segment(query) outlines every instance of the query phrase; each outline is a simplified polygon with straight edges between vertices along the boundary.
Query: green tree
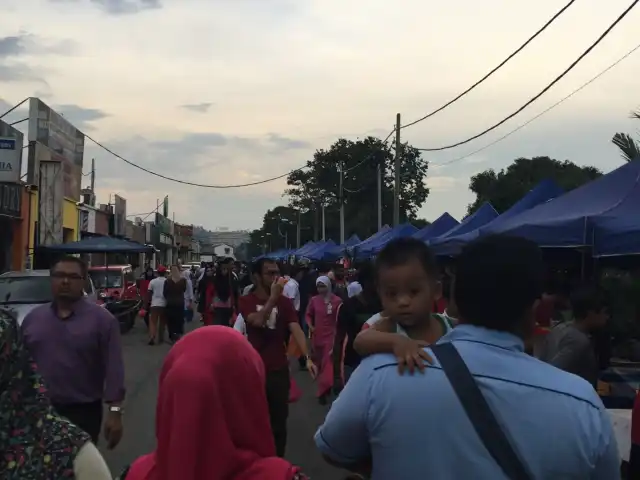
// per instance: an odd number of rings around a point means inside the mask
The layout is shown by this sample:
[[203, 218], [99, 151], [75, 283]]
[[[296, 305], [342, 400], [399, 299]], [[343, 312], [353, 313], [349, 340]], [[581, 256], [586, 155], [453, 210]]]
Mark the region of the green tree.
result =
[[498, 213], [502, 213], [512, 206], [540, 182], [545, 179], [551, 178], [567, 192], [603, 175], [596, 167], [581, 167], [567, 160], [562, 162], [548, 157], [534, 157], [530, 159], [519, 158], [506, 168], [497, 172], [492, 169], [487, 170], [473, 176], [470, 182], [469, 189], [477, 195], [474, 202], [468, 206], [468, 215], [476, 210], [485, 202], [490, 202]]
[[[630, 135], [626, 133], [616, 133], [611, 140], [614, 145], [619, 148], [621, 155], [624, 159], [627, 162], [640, 160], [640, 147], [634, 138]], [[640, 118], [640, 112], [631, 112], [631, 118], [639, 120]]]
[[[382, 195], [382, 214], [383, 224], [391, 224], [393, 215], [394, 155], [392, 149], [377, 138], [369, 137], [362, 140], [354, 141], [340, 139], [328, 148], [316, 151], [312, 160], [308, 161], [305, 169], [292, 172], [287, 179], [289, 187], [285, 193], [289, 198], [291, 207], [311, 212], [314, 236], [317, 240], [321, 236], [322, 212], [323, 205], [326, 227], [326, 237], [339, 242], [339, 196], [340, 168], [344, 168], [345, 239], [354, 233], [362, 238], [366, 238], [377, 231], [377, 166], [381, 165], [384, 169]], [[429, 163], [421, 157], [420, 151], [409, 145], [403, 144], [400, 201], [401, 221], [415, 221], [417, 211], [425, 202], [430, 192], [425, 183]]]
[[298, 217], [298, 210], [288, 206], [278, 206], [267, 211], [263, 218], [263, 223], [262, 227], [251, 232], [248, 250], [251, 257], [259, 255], [263, 253], [277, 250], [285, 248], [285, 241], [287, 248], [296, 248], [297, 242], [298, 221], [300, 220], [301, 226], [300, 230], [301, 236], [301, 245], [311, 240], [311, 229], [305, 223], [308, 225], [310, 221], [310, 215], [301, 213]]

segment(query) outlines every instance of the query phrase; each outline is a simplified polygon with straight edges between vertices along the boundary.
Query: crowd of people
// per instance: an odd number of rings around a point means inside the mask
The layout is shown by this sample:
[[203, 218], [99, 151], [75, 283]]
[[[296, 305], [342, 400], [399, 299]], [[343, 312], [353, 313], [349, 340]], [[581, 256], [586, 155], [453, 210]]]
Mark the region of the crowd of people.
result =
[[[606, 301], [591, 285], [578, 288], [571, 297], [575, 320], [555, 328], [540, 347], [529, 351], [540, 313], [544, 274], [540, 249], [524, 239], [492, 235], [468, 245], [456, 261], [455, 270], [444, 273], [425, 243], [403, 238], [388, 243], [373, 262], [357, 266], [354, 274], [340, 265], [281, 265], [265, 257], [248, 266], [227, 259], [189, 271], [178, 265], [146, 272], [143, 286], [151, 346], [162, 340], [166, 325], [172, 346], [160, 374], [156, 419], [157, 449], [133, 462], [120, 477], [127, 480], [274, 479], [305, 480], [304, 471], [285, 460], [293, 368], [305, 369], [316, 381], [319, 404], [333, 402], [314, 442], [328, 463], [349, 471], [353, 478], [388, 479], [450, 478], [523, 479], [620, 479], [620, 458], [611, 420], [596, 391], [598, 362], [588, 335], [606, 321]], [[34, 309], [19, 328], [13, 319], [2, 314], [0, 325], [3, 420], [1, 478], [70, 478], [98, 480], [111, 477], [96, 447], [103, 422], [108, 448], [116, 447], [122, 435], [121, 405], [124, 399], [124, 371], [117, 321], [104, 309], [83, 299], [82, 286], [87, 266], [73, 256], [56, 262], [51, 272], [54, 303]], [[196, 302], [204, 326], [184, 335], [184, 324]], [[108, 418], [102, 420], [103, 403], [107, 404]]]

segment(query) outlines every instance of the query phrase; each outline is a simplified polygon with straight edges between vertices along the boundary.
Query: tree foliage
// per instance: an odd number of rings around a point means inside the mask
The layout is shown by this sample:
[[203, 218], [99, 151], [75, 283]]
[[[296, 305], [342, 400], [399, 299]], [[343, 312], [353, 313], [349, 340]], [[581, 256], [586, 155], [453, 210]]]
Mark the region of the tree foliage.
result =
[[[626, 162], [635, 161], [640, 161], [640, 146], [632, 136], [626, 133], [616, 133], [612, 138], [612, 142], [620, 151], [621, 155]], [[638, 120], [640, 120], [640, 112], [631, 112], [631, 118]]]
[[267, 211], [263, 218], [263, 224], [261, 228], [251, 232], [249, 249], [251, 257], [267, 252], [285, 248], [286, 241], [286, 248], [295, 248], [297, 244], [298, 221], [300, 221], [301, 227], [300, 231], [301, 237], [301, 245], [312, 239], [312, 230], [306, 225], [309, 225], [311, 216], [307, 213], [302, 213], [298, 217], [298, 210], [288, 206], [278, 206]]
[[[339, 196], [340, 168], [344, 168], [344, 174], [345, 238], [355, 233], [364, 239], [377, 231], [377, 165], [383, 166], [382, 203], [382, 224], [391, 224], [393, 217], [394, 154], [390, 147], [377, 138], [370, 137], [355, 141], [340, 139], [328, 148], [316, 151], [312, 160], [308, 161], [305, 169], [292, 172], [287, 179], [289, 187], [285, 193], [289, 198], [291, 207], [307, 212], [315, 239], [321, 238], [323, 205], [327, 237], [339, 242]], [[430, 193], [425, 183], [428, 165], [418, 150], [405, 143], [402, 149], [402, 163], [400, 201], [401, 222], [416, 220], [416, 212], [424, 203]]]
[[567, 192], [603, 175], [596, 167], [581, 167], [567, 160], [562, 162], [548, 157], [535, 157], [531, 158], [519, 158], [506, 168], [497, 172], [491, 169], [482, 172], [472, 177], [468, 188], [476, 195], [476, 200], [468, 206], [468, 215], [476, 210], [485, 202], [490, 202], [498, 213], [502, 213], [512, 206], [540, 182], [545, 179], [551, 178]]

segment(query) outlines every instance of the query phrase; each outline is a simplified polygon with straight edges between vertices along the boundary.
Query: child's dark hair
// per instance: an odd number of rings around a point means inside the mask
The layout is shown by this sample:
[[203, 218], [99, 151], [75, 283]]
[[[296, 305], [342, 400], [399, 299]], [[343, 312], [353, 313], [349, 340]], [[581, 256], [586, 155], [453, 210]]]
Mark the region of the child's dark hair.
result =
[[438, 268], [436, 260], [430, 248], [423, 241], [412, 238], [399, 238], [391, 241], [381, 250], [375, 262], [375, 277], [378, 278], [381, 268], [391, 267], [403, 265], [413, 260], [417, 260], [427, 274], [435, 279], [438, 279]]
[[570, 295], [570, 302], [574, 318], [579, 320], [584, 319], [591, 313], [599, 313], [608, 308], [608, 302], [603, 290], [594, 285], [582, 284], [573, 289]]

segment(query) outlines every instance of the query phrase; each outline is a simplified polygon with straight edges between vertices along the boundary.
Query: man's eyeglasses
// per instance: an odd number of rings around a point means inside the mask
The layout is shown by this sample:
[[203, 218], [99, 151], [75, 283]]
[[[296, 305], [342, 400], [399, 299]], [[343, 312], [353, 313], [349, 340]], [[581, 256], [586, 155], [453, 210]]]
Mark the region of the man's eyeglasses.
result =
[[71, 281], [76, 280], [74, 281], [83, 280], [84, 277], [82, 275], [75, 273], [54, 272], [52, 272], [54, 273], [51, 273], [51, 277], [59, 280], [66, 279]]

